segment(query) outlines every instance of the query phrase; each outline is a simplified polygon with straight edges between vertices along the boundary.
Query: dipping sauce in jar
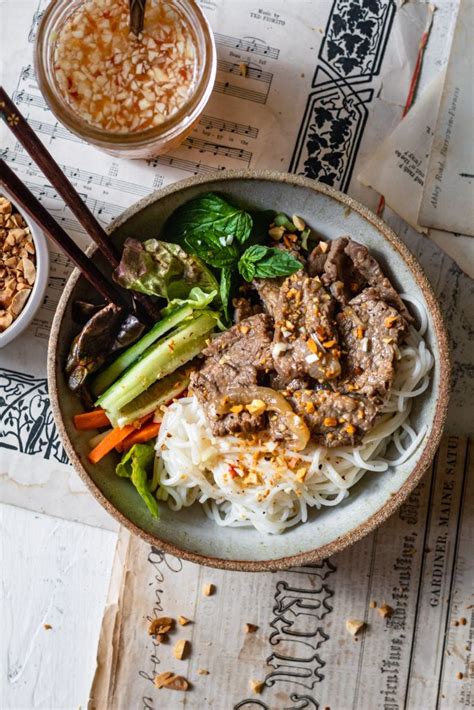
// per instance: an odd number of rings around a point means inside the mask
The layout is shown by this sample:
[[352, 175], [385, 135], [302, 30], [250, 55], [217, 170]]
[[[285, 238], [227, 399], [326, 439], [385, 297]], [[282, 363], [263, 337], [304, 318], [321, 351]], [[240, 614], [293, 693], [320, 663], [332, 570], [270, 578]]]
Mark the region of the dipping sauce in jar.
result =
[[127, 157], [150, 157], [166, 150], [180, 141], [188, 134], [208, 100], [215, 76], [215, 49], [210, 29], [198, 6], [191, 0], [147, 0], [143, 31], [137, 36], [130, 30], [129, 0], [84, 0], [80, 1], [54, 0], [44, 16], [39, 29], [36, 52], [37, 73], [40, 86], [53, 112], [68, 128], [88, 141], [113, 153]]

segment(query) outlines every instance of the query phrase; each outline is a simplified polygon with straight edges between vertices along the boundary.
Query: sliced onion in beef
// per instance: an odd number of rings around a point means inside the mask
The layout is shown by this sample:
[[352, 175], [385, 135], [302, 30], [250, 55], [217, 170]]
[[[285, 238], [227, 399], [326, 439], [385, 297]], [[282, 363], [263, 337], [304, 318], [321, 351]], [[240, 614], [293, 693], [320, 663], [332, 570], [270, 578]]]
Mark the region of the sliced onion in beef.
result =
[[255, 385], [251, 385], [241, 389], [229, 389], [221, 401], [217, 409], [218, 414], [224, 414], [229, 411], [231, 406], [238, 404], [249, 404], [256, 399], [263, 401], [265, 403], [267, 411], [272, 411], [280, 415], [284, 420], [286, 425], [294, 436], [291, 448], [298, 451], [303, 450], [306, 446], [310, 438], [310, 432], [304, 420], [298, 415], [294, 411], [290, 404], [281, 393], [271, 388]]

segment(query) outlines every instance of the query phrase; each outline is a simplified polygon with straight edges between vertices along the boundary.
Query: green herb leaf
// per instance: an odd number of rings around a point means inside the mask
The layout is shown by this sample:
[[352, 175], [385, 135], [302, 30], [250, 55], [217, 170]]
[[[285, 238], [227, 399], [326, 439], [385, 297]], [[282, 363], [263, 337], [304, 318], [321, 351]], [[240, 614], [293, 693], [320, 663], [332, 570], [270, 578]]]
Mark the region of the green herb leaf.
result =
[[122, 458], [121, 462], [117, 465], [116, 470], [118, 476], [130, 478], [137, 491], [144, 501], [153, 517], [159, 518], [159, 511], [156, 499], [149, 489], [148, 472], [152, 470], [155, 453], [154, 444], [135, 444]]
[[225, 319], [229, 322], [229, 301], [231, 289], [232, 281], [232, 274], [230, 269], [225, 268], [221, 270], [220, 287], [219, 293], [222, 304]]
[[292, 274], [302, 268], [302, 264], [286, 250], [257, 245], [247, 249], [239, 260], [238, 267], [240, 273], [245, 280], [251, 282], [255, 277], [264, 278], [274, 278], [287, 276]]
[[218, 268], [225, 268], [238, 260], [238, 244], [243, 245], [248, 239], [252, 230], [252, 218], [248, 213], [232, 205], [219, 196], [213, 193], [208, 193], [186, 203], [177, 209], [166, 223], [165, 233], [168, 239], [184, 245], [207, 263]]

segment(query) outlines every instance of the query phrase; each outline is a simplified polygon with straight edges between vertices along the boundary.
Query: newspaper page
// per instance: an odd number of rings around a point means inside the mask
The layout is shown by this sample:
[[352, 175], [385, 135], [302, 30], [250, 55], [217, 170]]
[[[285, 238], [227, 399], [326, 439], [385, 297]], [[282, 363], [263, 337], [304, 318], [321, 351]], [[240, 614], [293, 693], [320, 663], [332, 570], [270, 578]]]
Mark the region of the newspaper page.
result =
[[[0, 2], [0, 44], [8, 62], [2, 65], [2, 83], [100, 222], [106, 225], [136, 200], [168, 183], [193, 175], [244, 167], [289, 170], [328, 183], [375, 207], [379, 197], [354, 179], [357, 167], [398, 121], [416, 61], [419, 39], [430, 27], [434, 8], [422, 2], [400, 3], [400, 8], [391, 0], [375, 0], [358, 5], [344, 0], [299, 0], [289, 3], [283, 0], [201, 0], [200, 5], [211, 23], [217, 47], [218, 69], [214, 92], [195, 129], [182, 146], [149, 162], [113, 158], [84, 143], [58, 123], [49, 110], [37, 86], [32, 65], [32, 49], [46, 0], [24, 0], [18, 3]], [[0, 498], [7, 503], [114, 529], [115, 523], [90, 496], [69, 465], [55, 427], [48, 399], [46, 377], [46, 350], [51, 321], [70, 269], [67, 259], [52, 248], [49, 285], [43, 305], [28, 332], [0, 351]], [[68, 209], [3, 123], [0, 153], [44, 205], [83, 248], [89, 241]], [[240, 65], [247, 65], [243, 76]]]
[[455, 33], [434, 134], [433, 144], [427, 168], [422, 200], [420, 208], [420, 223], [426, 226], [459, 233], [474, 236], [474, 147], [472, 139], [472, 126], [474, 122], [474, 96], [473, 87], [474, 65], [474, 53], [471, 46], [472, 30], [474, 23], [474, 0], [461, 0], [457, 20]]
[[[466, 439], [451, 435], [443, 440], [431, 470], [395, 515], [375, 532], [337, 556], [308, 567], [273, 573], [240, 573], [205, 568], [171, 557], [122, 531], [100, 641], [97, 670], [91, 691], [89, 710], [208, 708], [215, 710], [262, 708], [266, 710], [367, 710], [371, 709], [452, 710], [474, 706], [474, 659], [472, 653], [474, 626], [474, 491], [473, 444]], [[164, 616], [188, 618], [190, 623], [176, 628], [162, 644], [147, 633], [151, 619]], [[153, 686], [155, 677], [166, 670], [184, 676], [191, 685], [186, 693]], [[189, 651], [185, 659], [176, 661], [172, 650], [179, 639], [187, 639]], [[354, 637], [346, 630], [346, 620], [362, 620], [367, 626]], [[202, 595], [204, 584], [216, 585], [212, 596]], [[263, 683], [260, 694], [252, 690], [252, 681]], [[258, 627], [249, 633], [247, 623]]]

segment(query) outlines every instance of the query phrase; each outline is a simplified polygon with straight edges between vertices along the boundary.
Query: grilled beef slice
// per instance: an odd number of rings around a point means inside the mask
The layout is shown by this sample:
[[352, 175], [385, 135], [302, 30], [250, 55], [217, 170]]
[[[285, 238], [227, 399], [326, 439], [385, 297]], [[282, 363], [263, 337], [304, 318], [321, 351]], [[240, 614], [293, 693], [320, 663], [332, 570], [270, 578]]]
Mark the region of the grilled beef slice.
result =
[[234, 326], [214, 339], [203, 352], [205, 360], [200, 370], [193, 373], [191, 377], [191, 388], [203, 407], [211, 424], [213, 433], [219, 436], [237, 432], [251, 432], [260, 430], [266, 427], [266, 416], [251, 414], [244, 410], [239, 413], [220, 414], [218, 410], [223, 398], [229, 390], [241, 388], [245, 391], [248, 386], [257, 384], [272, 368], [271, 345], [273, 332], [271, 319], [268, 315], [257, 314]]
[[340, 389], [357, 393], [381, 402], [387, 397], [393, 380], [394, 372], [394, 364], [398, 350], [398, 345], [406, 334], [406, 322], [397, 310], [383, 301], [374, 297], [374, 290], [367, 289], [349, 303], [337, 316], [337, 321], [343, 355], [343, 369]]
[[340, 373], [338, 338], [334, 318], [334, 301], [324, 288], [318, 278], [312, 278], [300, 271], [285, 279], [279, 291], [278, 298], [274, 307], [275, 329], [272, 351], [274, 366], [282, 382], [289, 382], [296, 378], [304, 378], [308, 376], [319, 381], [323, 381], [337, 377]]
[[[362, 440], [363, 436], [372, 426], [379, 410], [376, 404], [367, 398], [344, 394], [326, 389], [319, 389], [313, 390], [306, 389], [293, 392], [290, 401], [295, 412], [303, 418], [311, 432], [311, 437], [317, 444], [330, 448], [338, 446], [357, 445]], [[271, 416], [270, 421], [270, 429], [273, 439], [285, 439], [289, 437], [289, 433], [285, 426], [284, 421], [277, 417]]]

